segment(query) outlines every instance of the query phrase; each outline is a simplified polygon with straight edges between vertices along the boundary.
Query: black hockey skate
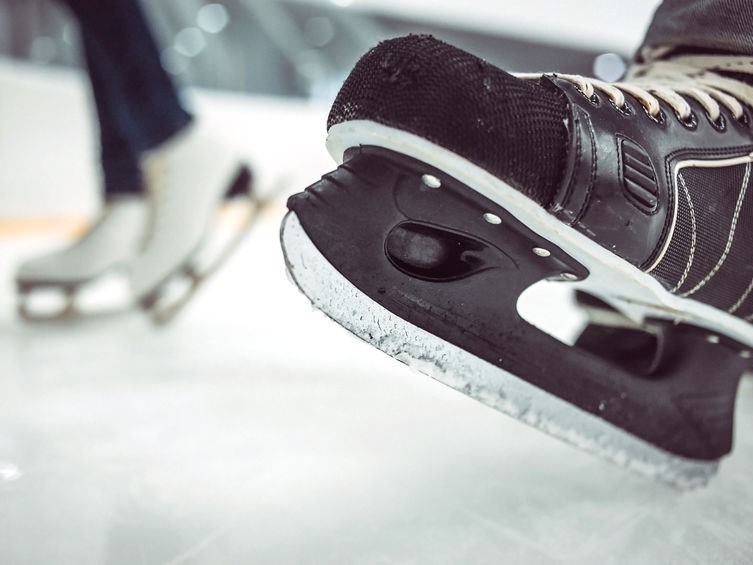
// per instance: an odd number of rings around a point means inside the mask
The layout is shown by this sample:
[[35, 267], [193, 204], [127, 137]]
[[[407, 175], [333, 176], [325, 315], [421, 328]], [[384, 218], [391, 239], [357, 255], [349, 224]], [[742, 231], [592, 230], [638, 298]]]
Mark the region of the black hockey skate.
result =
[[[330, 114], [328, 148], [342, 166], [292, 199], [280, 233], [289, 273], [313, 304], [360, 337], [398, 359], [487, 404], [612, 461], [685, 487], [704, 483], [732, 446], [733, 408], [738, 381], [750, 364], [753, 330], [746, 318], [753, 318], [753, 208], [745, 203], [753, 151], [749, 111], [753, 90], [728, 71], [752, 73], [753, 59], [713, 56], [663, 58], [634, 67], [629, 81], [613, 84], [567, 75], [514, 77], [462, 51], [426, 36], [412, 36], [382, 43], [360, 61], [344, 85]], [[567, 284], [593, 298], [580, 301], [595, 316], [573, 347], [559, 341], [520, 317], [517, 298], [536, 282], [548, 280]]]

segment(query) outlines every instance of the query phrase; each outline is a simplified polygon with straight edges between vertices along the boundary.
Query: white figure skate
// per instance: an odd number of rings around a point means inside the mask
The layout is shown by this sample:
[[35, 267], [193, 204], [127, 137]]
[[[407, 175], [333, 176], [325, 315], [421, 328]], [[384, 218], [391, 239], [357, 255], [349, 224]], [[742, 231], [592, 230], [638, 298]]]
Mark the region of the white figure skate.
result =
[[[253, 193], [250, 168], [231, 150], [217, 142], [217, 138], [200, 125], [196, 124], [150, 153], [144, 161], [144, 171], [150, 191], [150, 219], [144, 246], [132, 268], [132, 288], [137, 301], [143, 309], [150, 312], [155, 323], [163, 324], [171, 320], [190, 299], [200, 284], [224, 262], [240, 242], [259, 210], [259, 203]], [[230, 198], [241, 201], [231, 213], [222, 213], [225, 201]]]
[[[119, 196], [108, 201], [98, 221], [77, 241], [68, 247], [22, 263], [16, 272], [16, 282], [19, 296], [18, 311], [21, 317], [30, 321], [54, 320], [70, 317], [77, 312], [76, 299], [79, 290], [111, 271], [126, 271], [139, 249], [146, 224], [147, 208], [144, 199], [139, 196]], [[36, 290], [45, 295], [62, 293], [64, 298], [62, 307], [59, 300], [54, 299], [51, 308], [39, 309], [32, 298]]]

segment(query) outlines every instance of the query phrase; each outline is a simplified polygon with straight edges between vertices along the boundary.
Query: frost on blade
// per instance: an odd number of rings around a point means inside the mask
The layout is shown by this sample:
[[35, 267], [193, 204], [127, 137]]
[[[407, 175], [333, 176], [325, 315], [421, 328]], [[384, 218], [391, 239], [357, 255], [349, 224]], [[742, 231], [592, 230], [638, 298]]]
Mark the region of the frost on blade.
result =
[[694, 461], [672, 455], [628, 434], [604, 420], [582, 410], [447, 342], [396, 316], [363, 294], [326, 261], [306, 235], [295, 215], [291, 213], [284, 222], [282, 240], [288, 263], [292, 268], [305, 263], [306, 269], [289, 268], [297, 285], [325, 314], [362, 339], [411, 367], [489, 406], [588, 452], [598, 455], [614, 463], [681, 488], [691, 488], [703, 485], [716, 471], [718, 463]]

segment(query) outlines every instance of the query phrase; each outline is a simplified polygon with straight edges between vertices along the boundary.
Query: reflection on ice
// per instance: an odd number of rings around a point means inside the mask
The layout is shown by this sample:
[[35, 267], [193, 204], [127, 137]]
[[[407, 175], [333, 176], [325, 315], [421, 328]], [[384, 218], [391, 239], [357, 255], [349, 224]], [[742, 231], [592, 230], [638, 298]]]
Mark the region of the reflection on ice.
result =
[[22, 475], [21, 471], [17, 465], [10, 463], [6, 463], [0, 462], [0, 481], [10, 482], [18, 480]]

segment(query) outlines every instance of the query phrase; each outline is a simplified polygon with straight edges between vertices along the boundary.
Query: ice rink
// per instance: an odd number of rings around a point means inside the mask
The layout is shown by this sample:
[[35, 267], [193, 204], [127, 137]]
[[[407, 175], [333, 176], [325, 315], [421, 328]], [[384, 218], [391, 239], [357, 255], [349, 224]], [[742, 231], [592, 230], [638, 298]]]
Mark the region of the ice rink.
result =
[[[286, 278], [276, 232], [285, 209], [283, 196], [265, 212], [238, 252], [172, 325], [156, 329], [139, 312], [108, 312], [63, 323], [24, 323], [16, 317], [12, 274], [20, 258], [63, 243], [99, 205], [83, 77], [70, 71], [36, 69], [0, 59], [0, 560], [1, 564], [312, 563], [753, 563], [753, 381], [744, 378], [738, 398], [735, 449], [708, 487], [685, 493], [626, 472], [539, 433], [409, 369], [354, 338], [311, 307]], [[253, 158], [262, 192], [283, 186], [287, 194], [298, 191], [331, 167], [323, 145], [326, 107], [260, 98], [199, 92], [192, 95], [203, 116], [224, 128], [229, 138]], [[103, 295], [116, 295], [115, 283]]]

